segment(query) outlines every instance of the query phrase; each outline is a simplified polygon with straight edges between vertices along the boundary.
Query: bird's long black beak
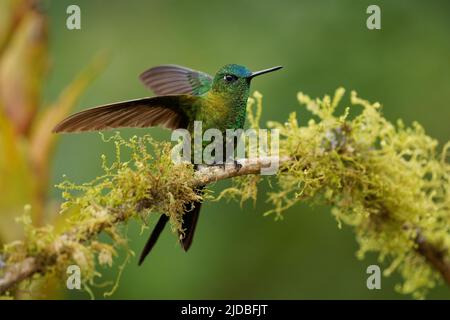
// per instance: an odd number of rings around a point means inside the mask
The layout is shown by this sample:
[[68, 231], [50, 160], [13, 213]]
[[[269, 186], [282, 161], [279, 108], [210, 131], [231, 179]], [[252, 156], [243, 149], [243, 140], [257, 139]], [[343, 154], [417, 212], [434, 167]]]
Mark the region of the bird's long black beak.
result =
[[267, 73], [272, 72], [278, 70], [282, 68], [282, 66], [277, 66], [275, 67], [274, 67], [267, 69], [259, 71], [254, 72], [248, 77], [251, 79], [257, 76]]

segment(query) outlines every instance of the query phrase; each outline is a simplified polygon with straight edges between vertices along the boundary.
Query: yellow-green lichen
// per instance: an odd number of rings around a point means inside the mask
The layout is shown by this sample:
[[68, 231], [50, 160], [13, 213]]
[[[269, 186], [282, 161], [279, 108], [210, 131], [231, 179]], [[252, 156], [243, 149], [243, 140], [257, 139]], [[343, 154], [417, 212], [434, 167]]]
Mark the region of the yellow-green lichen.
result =
[[[35, 257], [42, 266], [41, 275], [65, 277], [67, 265], [77, 264], [83, 272], [83, 283], [87, 291], [94, 282], [94, 278], [100, 275], [98, 266], [111, 266], [118, 246], [126, 246], [127, 239], [119, 227], [119, 223], [134, 218], [146, 223], [149, 214], [154, 213], [167, 214], [170, 218], [172, 229], [181, 231], [182, 214], [192, 201], [201, 199], [192, 189], [193, 173], [192, 166], [187, 164], [173, 164], [170, 155], [171, 144], [154, 142], [150, 136], [135, 137], [125, 141], [118, 133], [104, 141], [114, 143], [116, 148], [116, 159], [108, 165], [106, 157], [102, 156], [104, 174], [90, 182], [79, 185], [66, 180], [58, 185], [65, 201], [61, 206], [61, 214], [65, 219], [65, 223], [57, 230], [52, 226], [38, 228], [32, 227], [29, 211], [20, 220], [24, 225], [26, 233], [24, 241], [18, 241], [5, 246], [2, 252], [7, 265], [22, 261], [26, 257]], [[104, 244], [96, 237], [101, 232], [108, 234], [111, 240]], [[122, 154], [124, 149], [130, 153], [130, 157], [126, 161], [122, 160]], [[128, 249], [129, 254], [133, 253]]]
[[[388, 263], [385, 276], [397, 271], [404, 277], [404, 282], [395, 287], [401, 292], [420, 298], [441, 279], [440, 275], [429, 263], [420, 248], [418, 239], [426, 239], [441, 257], [444, 263], [449, 263], [450, 233], [450, 165], [448, 161], [449, 142], [439, 153], [437, 141], [426, 135], [424, 130], [417, 122], [407, 128], [402, 121], [392, 124], [382, 116], [380, 103], [370, 103], [358, 97], [355, 92], [351, 93], [350, 105], [362, 108], [360, 114], [349, 120], [348, 106], [342, 116], [335, 116], [335, 110], [344, 95], [344, 89], [339, 88], [333, 98], [326, 96], [322, 99], [313, 99], [302, 93], [297, 94], [299, 102], [318, 117], [319, 121], [310, 120], [306, 126], [299, 126], [295, 111], [291, 115], [286, 123], [269, 122], [268, 127], [280, 129], [280, 154], [296, 159], [283, 168], [273, 180], [274, 191], [268, 193], [268, 200], [274, 207], [265, 214], [274, 214], [278, 218], [282, 217], [283, 211], [304, 200], [333, 205], [332, 213], [338, 221], [339, 226], [344, 223], [353, 227], [360, 247], [356, 255], [362, 259], [367, 251], [378, 252], [380, 262]], [[233, 197], [237, 197], [241, 189], [243, 199], [257, 192], [249, 189], [243, 180], [230, 188]]]
[[[449, 263], [450, 233], [449, 227], [450, 209], [450, 166], [448, 162], [449, 142], [439, 153], [437, 141], [426, 135], [423, 128], [415, 122], [410, 128], [400, 121], [393, 125], [381, 115], [379, 104], [365, 101], [352, 92], [350, 102], [351, 108], [361, 108], [360, 114], [350, 119], [348, 107], [342, 115], [334, 115], [344, 95], [345, 91], [339, 88], [333, 97], [326, 96], [322, 99], [313, 99], [302, 93], [298, 94], [298, 101], [318, 118], [300, 126], [294, 111], [285, 123], [269, 122], [267, 127], [280, 129], [280, 155], [292, 159], [288, 165], [283, 165], [276, 176], [268, 179], [272, 190], [267, 194], [267, 201], [273, 206], [266, 214], [281, 218], [285, 210], [302, 201], [333, 205], [332, 214], [339, 223], [353, 227], [359, 247], [357, 257], [362, 259], [368, 251], [378, 252], [379, 262], [387, 264], [384, 273], [387, 277], [393, 272], [399, 272], [405, 280], [396, 287], [401, 292], [420, 298], [441, 279], [426, 253], [427, 249], [423, 244], [431, 245], [443, 262]], [[174, 164], [171, 159], [171, 143], [154, 142], [149, 136], [137, 137], [125, 140], [117, 134], [104, 141], [116, 144], [116, 157], [110, 164], [103, 155], [103, 175], [90, 182], [79, 185], [66, 181], [58, 185], [66, 202], [61, 205], [62, 225], [34, 228], [30, 222], [30, 207], [21, 221], [25, 225], [26, 239], [3, 246], [1, 257], [7, 266], [34, 256], [42, 268], [35, 279], [51, 276], [64, 276], [68, 265], [77, 264], [83, 269], [85, 289], [89, 291], [99, 273], [99, 265], [111, 266], [119, 246], [126, 246], [126, 235], [118, 226], [132, 217], [146, 223], [148, 215], [156, 213], [169, 215], [173, 231], [181, 231], [183, 213], [193, 200], [212, 199], [209, 193], [201, 197], [194, 192], [195, 180], [193, 168], [188, 164]], [[216, 199], [224, 198], [255, 201], [258, 194], [258, 183], [264, 179], [258, 175], [233, 178], [232, 186], [224, 190]], [[249, 100], [248, 111], [249, 127], [259, 129], [262, 110], [262, 95], [257, 93]], [[105, 242], [96, 236], [102, 231], [112, 239]], [[131, 155], [125, 157], [122, 150], [126, 150]], [[127, 257], [120, 270], [127, 264]], [[117, 281], [111, 290], [117, 288]]]

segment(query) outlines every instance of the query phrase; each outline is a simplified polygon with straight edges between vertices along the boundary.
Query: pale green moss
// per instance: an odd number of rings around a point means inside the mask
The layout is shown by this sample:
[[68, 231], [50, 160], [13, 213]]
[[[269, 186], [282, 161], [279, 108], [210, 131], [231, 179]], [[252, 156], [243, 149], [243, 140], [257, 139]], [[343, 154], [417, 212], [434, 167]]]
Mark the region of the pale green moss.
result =
[[[449, 262], [448, 251], [450, 247], [450, 166], [447, 160], [450, 143], [446, 144], [440, 154], [437, 149], [438, 142], [426, 135], [423, 128], [417, 123], [408, 128], [400, 120], [394, 125], [381, 116], [379, 103], [372, 104], [358, 97], [354, 91], [351, 95], [351, 105], [363, 107], [360, 115], [348, 120], [348, 107], [342, 116], [333, 115], [344, 94], [343, 88], [337, 90], [333, 98], [326, 96], [322, 99], [312, 99], [302, 93], [298, 94], [298, 101], [319, 118], [319, 122], [310, 119], [307, 126], [299, 126], [295, 112], [291, 114], [286, 123], [268, 122], [269, 127], [279, 129], [282, 136], [280, 143], [280, 153], [297, 159], [280, 171], [272, 183], [275, 191], [269, 192], [268, 200], [274, 207], [265, 214], [275, 214], [276, 218], [282, 217], [283, 211], [304, 200], [333, 205], [332, 213], [338, 221], [339, 226], [344, 223], [353, 227], [360, 247], [357, 256], [362, 259], [367, 251], [378, 252], [380, 262], [387, 263], [386, 276], [397, 270], [404, 277], [404, 283], [397, 286], [398, 291], [420, 298], [441, 279], [439, 273], [432, 268], [418, 251], [417, 237], [421, 237], [431, 244], [442, 254], [444, 261]], [[242, 200], [249, 198], [249, 194], [256, 194], [253, 184], [247, 186], [243, 179], [230, 189], [232, 197], [237, 197], [241, 189]]]
[[[25, 239], [5, 246], [3, 252], [6, 258], [6, 265], [21, 261], [25, 256], [35, 256], [44, 268], [42, 274], [49, 276], [55, 275], [65, 277], [67, 265], [77, 264], [83, 272], [83, 279], [86, 290], [94, 284], [94, 277], [99, 276], [98, 265], [111, 266], [118, 246], [126, 246], [126, 238], [118, 227], [118, 223], [134, 217], [146, 223], [149, 214], [156, 212], [169, 215], [172, 228], [181, 231], [182, 214], [191, 201], [201, 199], [192, 189], [193, 170], [191, 165], [182, 164], [174, 165], [170, 157], [171, 143], [157, 143], [148, 136], [134, 137], [126, 142], [118, 133], [105, 141], [114, 143], [116, 148], [116, 158], [111, 164], [107, 163], [106, 157], [102, 156], [104, 174], [90, 182], [79, 185], [66, 181], [58, 185], [65, 201], [61, 206], [61, 214], [67, 217], [63, 227], [55, 231], [53, 227], [36, 228], [32, 226], [30, 216], [28, 212], [19, 220], [24, 224], [26, 233]], [[112, 244], [103, 243], [95, 236], [103, 231], [110, 236]], [[122, 158], [123, 149], [127, 149], [131, 155], [125, 162]], [[133, 253], [128, 249], [129, 254]]]
[[[285, 123], [269, 122], [268, 127], [280, 129], [280, 153], [294, 159], [286, 166], [281, 167], [277, 175], [268, 179], [273, 189], [266, 195], [273, 208], [265, 214], [281, 218], [284, 211], [301, 201], [307, 201], [333, 205], [332, 213], [339, 225], [343, 223], [353, 227], [360, 247], [356, 255], [362, 259], [367, 251], [377, 252], [381, 263], [386, 263], [385, 276], [397, 270], [405, 280], [397, 286], [398, 291], [420, 297], [442, 279], [418, 251], [418, 237], [425, 239], [441, 252], [448, 263], [450, 203], [450, 166], [448, 162], [448, 143], [439, 154], [436, 141], [425, 134], [423, 128], [415, 122], [410, 128], [400, 121], [394, 125], [381, 116], [379, 103], [372, 104], [357, 97], [356, 93], [351, 93], [351, 104], [362, 108], [360, 114], [349, 120], [348, 107], [342, 116], [335, 116], [335, 110], [344, 95], [344, 89], [338, 89], [333, 97], [326, 96], [322, 99], [313, 99], [299, 92], [298, 100], [318, 118], [301, 127], [294, 111]], [[169, 215], [173, 231], [181, 231], [182, 214], [192, 200], [203, 200], [193, 191], [194, 179], [192, 165], [173, 164], [170, 158], [171, 143], [154, 142], [149, 136], [137, 137], [125, 141], [117, 134], [105, 140], [116, 145], [116, 158], [110, 164], [102, 155], [104, 175], [80, 186], [64, 180], [59, 186], [65, 201], [61, 207], [61, 213], [66, 219], [64, 226], [36, 228], [31, 225], [28, 212], [21, 220], [26, 230], [26, 240], [5, 245], [2, 255], [7, 265], [20, 261], [29, 256], [36, 257], [42, 266], [41, 276], [64, 276], [67, 265], [75, 263], [81, 267], [86, 291], [94, 284], [94, 278], [99, 275], [99, 265], [111, 266], [116, 255], [117, 246], [126, 246], [126, 237], [118, 227], [119, 223], [134, 218], [146, 222], [149, 214], [160, 213]], [[225, 189], [215, 200], [223, 198], [256, 201], [261, 175], [234, 178], [232, 187]], [[251, 128], [259, 129], [262, 110], [262, 95], [257, 92], [248, 104], [249, 123]], [[103, 231], [113, 240], [103, 244], [96, 235]], [[130, 157], [122, 160], [124, 148], [130, 152]], [[208, 192], [203, 198], [212, 199]], [[126, 266], [127, 258], [120, 270]]]

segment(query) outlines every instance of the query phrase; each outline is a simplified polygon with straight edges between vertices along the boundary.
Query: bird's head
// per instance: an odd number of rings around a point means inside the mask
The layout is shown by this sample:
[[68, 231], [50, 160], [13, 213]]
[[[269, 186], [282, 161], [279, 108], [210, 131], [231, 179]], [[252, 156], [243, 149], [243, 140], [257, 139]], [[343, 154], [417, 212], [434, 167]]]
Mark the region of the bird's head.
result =
[[233, 64], [228, 64], [221, 68], [215, 75], [212, 87], [213, 91], [229, 94], [237, 95], [248, 94], [250, 83], [253, 78], [259, 75], [278, 70], [283, 67], [279, 66], [255, 72], [251, 72], [247, 67], [241, 65]]

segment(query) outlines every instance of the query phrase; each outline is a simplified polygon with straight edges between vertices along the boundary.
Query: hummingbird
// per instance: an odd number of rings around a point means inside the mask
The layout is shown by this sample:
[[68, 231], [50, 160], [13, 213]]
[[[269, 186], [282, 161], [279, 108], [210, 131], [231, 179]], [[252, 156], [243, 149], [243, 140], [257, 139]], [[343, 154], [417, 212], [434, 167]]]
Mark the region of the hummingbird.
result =
[[[222, 67], [213, 77], [206, 73], [177, 65], [162, 65], [150, 68], [140, 75], [140, 79], [146, 87], [152, 90], [156, 96], [113, 103], [92, 108], [73, 114], [56, 125], [52, 132], [59, 133], [67, 133], [105, 130], [128, 127], [139, 128], [145, 128], [155, 126], [161, 126], [172, 130], [186, 129], [192, 134], [194, 129], [194, 121], [202, 121], [203, 130], [214, 128], [224, 133], [229, 129], [243, 129], [245, 124], [247, 102], [249, 95], [251, 80], [257, 76], [281, 69], [281, 65], [255, 72], [250, 71], [247, 67], [236, 64], [229, 64]], [[180, 244], [186, 252], [191, 246], [202, 203], [198, 201], [191, 204], [183, 214], [182, 229], [179, 233]], [[165, 213], [161, 215], [143, 249], [138, 264], [141, 265], [157, 241], [169, 218]], [[204, 186], [195, 189], [196, 194], [202, 194]]]

